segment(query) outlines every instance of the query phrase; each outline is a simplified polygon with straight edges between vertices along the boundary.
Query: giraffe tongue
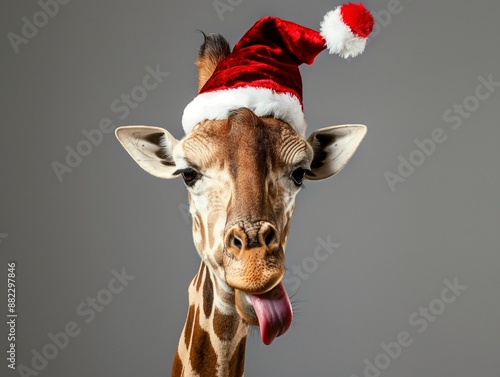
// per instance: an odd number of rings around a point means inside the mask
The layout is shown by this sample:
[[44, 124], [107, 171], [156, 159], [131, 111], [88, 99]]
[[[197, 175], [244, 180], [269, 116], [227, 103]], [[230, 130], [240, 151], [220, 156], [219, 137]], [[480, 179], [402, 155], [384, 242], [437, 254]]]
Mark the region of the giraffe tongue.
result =
[[260, 330], [262, 340], [264, 344], [269, 345], [273, 342], [275, 338], [285, 333], [291, 325], [293, 315], [291, 304], [284, 285], [280, 282], [277, 286], [270, 291], [263, 294], [256, 295], [248, 294], [258, 319]]

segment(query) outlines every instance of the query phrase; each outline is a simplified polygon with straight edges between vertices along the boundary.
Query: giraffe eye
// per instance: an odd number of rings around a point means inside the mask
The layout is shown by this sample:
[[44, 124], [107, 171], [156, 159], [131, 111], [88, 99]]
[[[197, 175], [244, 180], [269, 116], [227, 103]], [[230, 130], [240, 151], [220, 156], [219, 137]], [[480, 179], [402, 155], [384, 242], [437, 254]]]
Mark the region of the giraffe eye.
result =
[[300, 187], [303, 183], [303, 182], [305, 171], [306, 170], [300, 167], [299, 167], [292, 172], [291, 177], [292, 181], [294, 182], [296, 186]]
[[192, 187], [201, 176], [201, 174], [195, 170], [191, 168], [186, 168], [188, 169], [185, 169], [180, 172], [184, 180], [185, 184]]

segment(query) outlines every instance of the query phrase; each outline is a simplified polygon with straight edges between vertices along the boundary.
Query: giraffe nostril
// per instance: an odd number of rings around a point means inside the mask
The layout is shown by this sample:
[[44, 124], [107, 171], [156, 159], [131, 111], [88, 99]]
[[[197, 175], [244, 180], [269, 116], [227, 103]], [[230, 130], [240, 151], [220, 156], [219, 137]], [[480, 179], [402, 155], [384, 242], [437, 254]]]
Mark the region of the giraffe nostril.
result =
[[264, 239], [265, 245], [269, 247], [272, 243], [274, 243], [276, 239], [276, 235], [274, 229], [271, 227], [269, 227], [267, 231], [267, 234], [264, 235]]
[[237, 227], [233, 227], [227, 234], [225, 240], [225, 244], [227, 251], [234, 255], [234, 256], [238, 256], [246, 247], [246, 238], [244, 233], [241, 229]]
[[267, 222], [254, 227], [254, 229], [248, 228], [245, 230], [238, 226], [235, 226], [229, 230], [225, 237], [225, 244], [226, 250], [236, 256], [238, 256], [246, 250], [258, 248], [264, 248], [271, 253], [278, 242], [278, 234], [276, 228], [271, 224]]
[[277, 243], [278, 243], [278, 236], [276, 228], [271, 224], [269, 223], [264, 223], [261, 228], [259, 232], [259, 237], [261, 245], [261, 246], [265, 247], [269, 249], [269, 251], [272, 251], [272, 247]]

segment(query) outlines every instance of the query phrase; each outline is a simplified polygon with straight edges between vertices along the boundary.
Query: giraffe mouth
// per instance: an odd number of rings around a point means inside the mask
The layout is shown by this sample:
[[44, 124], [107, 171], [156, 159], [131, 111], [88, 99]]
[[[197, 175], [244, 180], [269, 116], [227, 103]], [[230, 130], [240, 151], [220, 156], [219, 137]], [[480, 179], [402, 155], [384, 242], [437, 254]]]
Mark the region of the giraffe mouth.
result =
[[289, 297], [282, 282], [281, 282], [268, 292], [261, 294], [252, 294], [239, 291], [240, 298], [248, 300], [250, 305], [244, 305], [248, 308], [251, 305], [252, 317], [257, 317], [261, 338], [264, 344], [269, 345], [273, 342], [275, 338], [284, 334], [289, 328], [292, 322], [293, 317], [293, 313]]

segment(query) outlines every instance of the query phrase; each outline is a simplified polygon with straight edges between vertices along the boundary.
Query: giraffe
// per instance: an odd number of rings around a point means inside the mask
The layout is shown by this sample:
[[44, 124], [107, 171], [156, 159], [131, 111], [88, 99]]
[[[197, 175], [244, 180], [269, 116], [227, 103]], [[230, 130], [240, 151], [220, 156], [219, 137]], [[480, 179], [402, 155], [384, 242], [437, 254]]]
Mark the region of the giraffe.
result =
[[[288, 121], [273, 114], [256, 114], [256, 110], [244, 106], [231, 109], [223, 119], [202, 119], [179, 141], [164, 128], [149, 126], [126, 126], [117, 128], [116, 135], [121, 144], [140, 167], [153, 176], [166, 179], [181, 177], [187, 189], [194, 245], [201, 259], [200, 266], [188, 289], [188, 313], [172, 366], [171, 376], [230, 377], [243, 376], [247, 333], [251, 325], [259, 328], [262, 341], [267, 345], [286, 332], [292, 323], [293, 312], [289, 297], [282, 282], [285, 271], [285, 253], [296, 196], [306, 180], [322, 180], [337, 174], [351, 158], [366, 134], [366, 126], [357, 124], [326, 127], [314, 131], [307, 139]], [[230, 53], [229, 43], [219, 34], [206, 34], [197, 59], [198, 77], [198, 94], [202, 91], [220, 64]]]

